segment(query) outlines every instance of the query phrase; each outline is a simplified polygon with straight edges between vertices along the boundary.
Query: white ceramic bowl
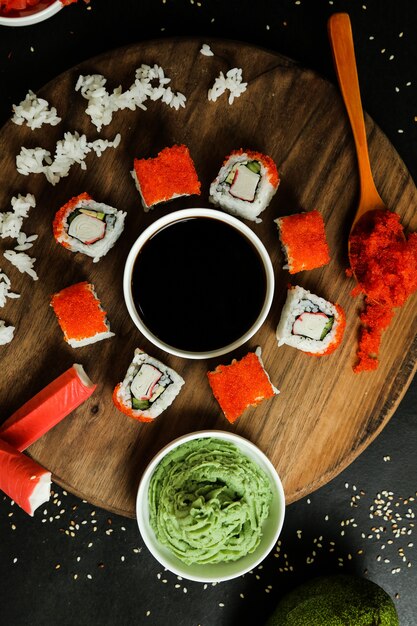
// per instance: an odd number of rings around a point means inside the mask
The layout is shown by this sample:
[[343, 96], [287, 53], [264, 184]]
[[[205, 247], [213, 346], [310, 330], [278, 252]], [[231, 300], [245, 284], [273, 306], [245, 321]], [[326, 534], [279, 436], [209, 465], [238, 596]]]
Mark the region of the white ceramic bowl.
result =
[[[275, 545], [282, 529], [285, 512], [285, 498], [283, 488], [279, 477], [271, 462], [259, 448], [245, 438], [232, 433], [212, 430], [196, 432], [180, 437], [166, 446], [155, 456], [146, 469], [142, 477], [137, 494], [136, 510], [138, 526], [143, 539], [148, 549], [161, 565], [177, 575], [190, 580], [209, 583], [226, 581], [240, 576], [255, 568], [269, 553]], [[210, 437], [225, 440], [235, 444], [244, 454], [255, 462], [269, 477], [273, 496], [269, 515], [263, 526], [260, 544], [252, 554], [248, 554], [236, 561], [203, 565], [196, 564], [187, 565], [179, 559], [166, 547], [157, 540], [149, 521], [148, 491], [152, 475], [160, 461], [172, 450], [186, 442], [196, 439]]]
[[56, 1], [44, 8], [37, 9], [36, 6], [21, 12], [19, 16], [11, 17], [0, 16], [0, 25], [16, 27], [21, 26], [28, 26], [46, 20], [61, 10], [64, 6], [60, 0], [54, 0]]
[[[156, 346], [166, 352], [180, 357], [192, 359], [206, 359], [220, 356], [236, 349], [245, 343], [259, 330], [266, 318], [272, 303], [274, 292], [274, 272], [271, 260], [265, 247], [261, 241], [251, 229], [238, 219], [228, 214], [218, 210], [205, 208], [193, 208], [176, 211], [160, 218], [143, 231], [131, 248], [125, 265], [123, 281], [124, 298], [127, 308], [132, 320], [143, 335]], [[190, 352], [169, 345], [158, 338], [143, 322], [136, 308], [132, 294], [132, 273], [137, 256], [144, 245], [157, 231], [175, 222], [194, 217], [207, 217], [221, 221], [230, 225], [245, 236], [255, 248], [264, 266], [266, 279], [265, 299], [258, 317], [248, 331], [234, 342], [215, 350], [204, 352]]]

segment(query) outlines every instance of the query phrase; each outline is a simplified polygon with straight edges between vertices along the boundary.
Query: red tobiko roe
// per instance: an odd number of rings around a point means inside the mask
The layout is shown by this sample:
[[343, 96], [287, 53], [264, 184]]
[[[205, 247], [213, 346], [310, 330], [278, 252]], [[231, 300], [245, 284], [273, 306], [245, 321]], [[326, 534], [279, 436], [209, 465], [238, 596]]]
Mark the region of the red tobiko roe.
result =
[[[44, 9], [52, 4], [56, 0], [0, 0], [0, 11], [6, 15], [16, 11], [20, 12], [39, 6], [39, 10]], [[68, 5], [77, 2], [77, 0], [60, 0], [63, 5]]]
[[378, 367], [378, 354], [382, 333], [389, 325], [393, 316], [392, 309], [403, 305], [407, 299], [417, 288], [417, 232], [405, 239], [399, 215], [387, 210], [375, 210], [367, 213], [359, 220], [350, 237], [350, 258], [359, 286], [354, 290], [356, 294], [362, 290], [366, 295], [365, 308], [360, 317], [362, 324], [359, 335], [359, 344], [357, 352], [358, 361], [354, 367], [354, 372], [373, 370]]
[[387, 210], [374, 210], [365, 214], [352, 231], [350, 238], [350, 253], [351, 265], [362, 291], [371, 299], [381, 304], [385, 304], [394, 307], [402, 306], [410, 295], [417, 289], [417, 233], [411, 234], [407, 240], [404, 236], [403, 227], [397, 214]]

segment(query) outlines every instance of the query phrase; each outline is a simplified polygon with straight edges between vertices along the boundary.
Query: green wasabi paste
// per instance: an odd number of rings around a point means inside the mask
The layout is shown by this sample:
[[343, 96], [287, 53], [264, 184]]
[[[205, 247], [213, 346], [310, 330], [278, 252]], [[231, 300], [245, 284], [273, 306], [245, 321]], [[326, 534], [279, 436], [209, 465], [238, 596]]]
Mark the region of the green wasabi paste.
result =
[[149, 489], [149, 507], [150, 523], [159, 542], [166, 546], [182, 561], [189, 565], [234, 561], [255, 550], [262, 536], [262, 525], [268, 516], [272, 497], [270, 482], [264, 471], [233, 444], [224, 440], [209, 437], [190, 440], [173, 450], [160, 462], [151, 478]]

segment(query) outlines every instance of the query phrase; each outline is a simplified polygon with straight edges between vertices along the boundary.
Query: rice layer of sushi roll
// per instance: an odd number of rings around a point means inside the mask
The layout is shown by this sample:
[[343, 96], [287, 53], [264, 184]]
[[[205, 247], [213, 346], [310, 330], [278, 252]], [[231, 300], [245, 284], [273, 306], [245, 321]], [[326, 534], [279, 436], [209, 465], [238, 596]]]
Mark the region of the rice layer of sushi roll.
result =
[[129, 416], [142, 422], [150, 422], [170, 406], [180, 391], [184, 381], [179, 374], [158, 360], [150, 356], [140, 349], [136, 349], [131, 363], [123, 381], [116, 386], [113, 393], [113, 402], [119, 410]]
[[65, 341], [75, 348], [81, 347], [114, 336], [114, 333], [110, 331], [110, 325], [106, 317], [106, 313], [103, 309], [92, 284], [85, 281], [68, 287], [53, 295], [51, 300], [51, 304], [57, 317], [58, 322], [64, 334]]
[[276, 333], [279, 346], [286, 344], [313, 355], [322, 356], [332, 353], [340, 344], [342, 340], [346, 323], [344, 311], [340, 305], [331, 303], [322, 298], [299, 286], [289, 287], [286, 301], [282, 310], [281, 316]]
[[156, 157], [145, 159], [134, 159], [134, 168], [131, 173], [141, 197], [143, 207], [146, 213], [157, 204], [171, 200], [178, 197], [192, 195], [200, 195], [201, 184], [198, 178], [193, 161], [186, 145], [175, 145], [163, 149]]
[[283, 269], [288, 269], [290, 274], [294, 274], [301, 271], [314, 269], [325, 265], [330, 261], [329, 248], [327, 243], [323, 218], [317, 210], [308, 212], [295, 214], [279, 218], [275, 220], [278, 227], [279, 235], [281, 243], [286, 259], [286, 264]]
[[98, 262], [109, 250], [115, 243], [123, 231], [126, 213], [118, 210], [105, 204], [96, 202], [88, 193], [82, 193], [68, 201], [56, 214], [53, 223], [53, 231], [56, 241], [66, 248], [74, 252], [80, 252], [93, 258], [93, 262]]
[[270, 157], [254, 151], [239, 149], [227, 156], [217, 176], [210, 186], [209, 199], [211, 203], [236, 216], [250, 220], [260, 222], [259, 214], [267, 207], [277, 190], [280, 181], [276, 165]]
[[208, 380], [214, 395], [228, 421], [232, 423], [250, 406], [258, 406], [264, 399], [269, 398], [280, 392], [273, 386], [264, 368], [261, 356], [261, 350], [258, 346], [255, 352], [251, 352], [238, 361], [234, 359], [230, 365], [219, 365], [214, 371], [208, 372]]

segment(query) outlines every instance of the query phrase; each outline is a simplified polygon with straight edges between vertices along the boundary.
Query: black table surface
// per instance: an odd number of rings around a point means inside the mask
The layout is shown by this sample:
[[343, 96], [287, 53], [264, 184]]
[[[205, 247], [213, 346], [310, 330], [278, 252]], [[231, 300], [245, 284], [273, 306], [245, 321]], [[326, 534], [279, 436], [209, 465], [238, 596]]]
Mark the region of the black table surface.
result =
[[[9, 625], [176, 624], [183, 626], [206, 626], [262, 624], [285, 591], [314, 576], [331, 573], [356, 573], [381, 585], [394, 599], [402, 626], [417, 624], [417, 557], [414, 522], [417, 511], [417, 383], [413, 381], [387, 427], [359, 458], [323, 488], [288, 507], [283, 531], [276, 548], [258, 568], [243, 577], [216, 586], [186, 581], [163, 569], [144, 546], [135, 521], [110, 514], [74, 497], [53, 484], [53, 498], [30, 518], [5, 496], [0, 494], [0, 623]], [[175, 36], [219, 37], [256, 44], [289, 57], [336, 82], [327, 35], [327, 19], [333, 12], [346, 11], [351, 16], [364, 107], [391, 141], [417, 182], [417, 7], [414, 0], [361, 0], [259, 0], [255, 3], [244, 0], [153, 0], [146, 3], [133, 0], [92, 0], [88, 6], [84, 1], [66, 8], [46, 22], [28, 27], [14, 28], [0, 26], [0, 124], [7, 122], [13, 104], [23, 99], [28, 89], [36, 90], [73, 65], [105, 51], [139, 41]]]

